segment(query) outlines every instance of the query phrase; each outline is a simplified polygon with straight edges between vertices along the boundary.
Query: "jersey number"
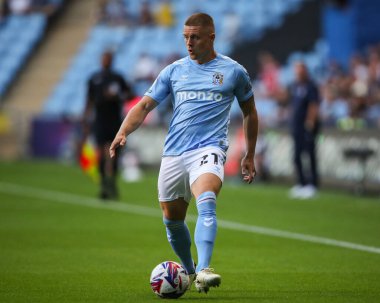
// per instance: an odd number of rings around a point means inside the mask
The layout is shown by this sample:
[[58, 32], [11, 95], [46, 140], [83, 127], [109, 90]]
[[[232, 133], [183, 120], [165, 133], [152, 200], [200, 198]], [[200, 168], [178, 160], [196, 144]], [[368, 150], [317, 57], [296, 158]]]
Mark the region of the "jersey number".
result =
[[208, 160], [207, 159], [209, 155], [213, 156], [215, 166], [217, 163], [218, 165], [218, 155], [214, 153], [210, 153], [212, 154], [206, 154], [202, 156], [202, 159], [200, 165], [201, 166], [207, 163], [208, 163]]

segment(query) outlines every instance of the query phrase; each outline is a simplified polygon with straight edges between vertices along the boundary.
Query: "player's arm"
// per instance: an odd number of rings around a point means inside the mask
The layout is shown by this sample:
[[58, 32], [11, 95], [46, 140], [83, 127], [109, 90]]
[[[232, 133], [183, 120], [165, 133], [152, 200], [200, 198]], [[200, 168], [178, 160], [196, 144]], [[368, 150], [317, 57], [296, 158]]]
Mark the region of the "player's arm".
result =
[[111, 145], [110, 150], [110, 154], [111, 158], [115, 156], [115, 152], [118, 147], [126, 145], [126, 137], [140, 127], [140, 126], [150, 111], [151, 111], [157, 106], [157, 102], [149, 96], [144, 96], [128, 113], [123, 122]]
[[239, 102], [239, 104], [243, 114], [243, 128], [246, 144], [246, 153], [242, 160], [241, 164], [243, 177], [243, 180], [248, 183], [252, 182], [256, 174], [254, 162], [254, 158], [257, 138], [258, 132], [258, 117], [256, 109], [254, 99], [254, 95], [247, 100], [248, 101], [243, 102]]

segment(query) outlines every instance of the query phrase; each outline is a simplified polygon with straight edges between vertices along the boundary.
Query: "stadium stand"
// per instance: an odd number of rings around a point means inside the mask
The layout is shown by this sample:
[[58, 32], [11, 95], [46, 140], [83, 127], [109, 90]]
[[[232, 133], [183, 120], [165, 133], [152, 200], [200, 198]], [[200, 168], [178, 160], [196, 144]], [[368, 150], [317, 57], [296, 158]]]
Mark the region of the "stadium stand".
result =
[[[55, 117], [79, 118], [83, 111], [86, 95], [86, 83], [89, 75], [98, 68], [99, 56], [106, 49], [115, 49], [115, 68], [132, 84], [137, 95], [142, 95], [163, 66], [179, 57], [186, 55], [186, 50], [182, 45], [182, 31], [183, 23], [187, 16], [197, 10], [211, 13], [215, 19], [218, 36], [216, 43], [217, 51], [231, 56], [243, 64], [254, 78], [254, 86], [258, 111], [267, 126], [277, 126], [287, 122], [283, 104], [279, 103], [277, 95], [266, 92], [261, 69], [254, 60], [260, 57], [260, 48], [271, 51], [274, 58], [279, 60], [275, 71], [279, 88], [286, 88], [293, 78], [292, 64], [298, 60], [304, 61], [308, 67], [313, 78], [320, 84], [323, 100], [321, 110], [325, 125], [345, 128], [351, 124], [350, 117], [354, 101], [352, 96], [348, 97], [335, 96], [332, 103], [328, 92], [332, 66], [328, 64], [329, 48], [327, 42], [319, 38], [322, 33], [317, 30], [318, 22], [300, 34], [300, 39], [289, 39], [289, 44], [281, 48], [281, 54], [271, 50], [270, 43], [277, 45], [282, 41], [276, 40], [297, 29], [299, 23], [305, 23], [305, 18], [321, 18], [321, 14], [315, 14], [315, 10], [321, 7], [318, 1], [300, 0], [275, 0], [271, 1], [259, 0], [236, 0], [232, 8], [228, 0], [210, 1], [189, 1], [181, 0], [169, 2], [169, 22], [158, 21], [157, 14], [160, 1], [149, 1], [148, 12], [160, 25], [150, 23], [144, 26], [141, 20], [141, 2], [136, 0], [110, 0], [101, 2], [115, 6], [105, 9], [102, 15], [118, 13], [115, 9], [120, 3], [125, 8], [118, 22], [110, 22], [111, 18], [98, 18], [98, 23], [94, 25], [80, 49], [72, 59], [66, 71], [45, 102], [43, 113]], [[39, 12], [25, 15], [9, 16], [0, 28], [0, 37], [2, 42], [0, 46], [0, 98], [5, 93], [37, 43], [41, 40], [46, 30], [47, 16]], [[369, 102], [361, 107], [359, 127], [377, 127], [380, 123], [380, 107], [375, 99], [369, 95]], [[151, 75], [145, 79], [140, 79], [136, 76], [143, 56], [149, 59]], [[238, 106], [234, 104], [232, 110], [232, 120], [239, 117], [240, 113]], [[354, 82], [355, 71], [347, 70], [344, 76]], [[377, 91], [377, 85], [372, 82], [364, 83], [368, 90]], [[360, 82], [345, 90], [358, 91]], [[364, 61], [368, 61], [369, 55], [364, 54]], [[365, 70], [371, 70], [369, 62]], [[244, 57], [240, 58], [237, 49]], [[248, 53], [244, 54], [244, 47]]]
[[0, 27], [0, 39], [2, 42], [0, 45], [0, 64], [1, 68], [0, 79], [0, 97], [3, 96], [6, 90], [14, 78], [33, 50], [37, 42], [41, 40], [46, 27], [46, 17], [42, 14], [29, 14], [31, 15], [13, 16], [9, 16], [8, 19], [2, 27]]
[[47, 28], [48, 17], [54, 14], [63, 4], [64, 0], [50, 0], [43, 3], [38, 1], [34, 2], [30, 2], [30, 7], [23, 8], [25, 12], [16, 10], [22, 8], [18, 6], [12, 7], [12, 1], [4, 2], [7, 11], [2, 17], [0, 25], [0, 66], [1, 70], [0, 75], [0, 101], [24, 64], [27, 62], [28, 58], [33, 51], [39, 41], [41, 41]]
[[[218, 51], [227, 55], [231, 53], [233, 44], [237, 42], [228, 40], [232, 37], [226, 32], [230, 27], [223, 24], [225, 20], [231, 21], [232, 17], [227, 20], [226, 16], [235, 15], [239, 21], [238, 28], [242, 36], [237, 38], [243, 40], [259, 38], [267, 28], [279, 26], [288, 13], [296, 11], [304, 0], [274, 0], [269, 2], [264, 0], [236, 0], [232, 12], [229, 1], [223, 0], [217, 2], [180, 0], [172, 2], [172, 9], [175, 16], [176, 23], [174, 27], [146, 26], [137, 27], [131, 26], [116, 27], [102, 23], [95, 26], [63, 77], [46, 102], [44, 112], [51, 115], [77, 117], [82, 113], [85, 100], [85, 84], [90, 74], [97, 68], [97, 64], [100, 53], [106, 48], [111, 48], [115, 50], [116, 54], [115, 68], [131, 81], [135, 80], [133, 74], [136, 62], [141, 54], [147, 54], [159, 62], [164, 62], [169, 57], [186, 55], [186, 49], [182, 45], [182, 34], [183, 24], [188, 15], [197, 10], [211, 13], [216, 21], [216, 30], [220, 34], [215, 46]], [[125, 6], [131, 20], [136, 20], [140, 12], [140, 1], [134, 0], [124, 0]], [[140, 82], [135, 85], [136, 94], [142, 94], [150, 83]]]

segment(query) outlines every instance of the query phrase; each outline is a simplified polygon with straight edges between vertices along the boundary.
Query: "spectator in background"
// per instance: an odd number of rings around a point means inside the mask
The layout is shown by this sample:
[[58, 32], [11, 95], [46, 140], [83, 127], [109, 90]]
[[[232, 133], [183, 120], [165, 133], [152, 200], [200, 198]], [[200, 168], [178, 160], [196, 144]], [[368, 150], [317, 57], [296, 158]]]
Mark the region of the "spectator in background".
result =
[[379, 51], [376, 47], [372, 47], [370, 51], [369, 58], [369, 68], [368, 87], [369, 99], [368, 101], [369, 105], [369, 109], [366, 116], [371, 126], [380, 128], [380, 56]]
[[157, 10], [155, 14], [156, 20], [156, 24], [160, 26], [167, 27], [172, 27], [174, 24], [174, 17], [170, 1], [166, 0], [162, 0], [159, 5]]
[[280, 86], [278, 78], [279, 70], [279, 66], [277, 62], [271, 54], [267, 52], [263, 52], [259, 55], [259, 59], [260, 71], [259, 76], [262, 82], [263, 88], [263, 94], [268, 98], [276, 98], [280, 90]]
[[[100, 198], [105, 199], [116, 199], [118, 195], [116, 184], [116, 177], [118, 165], [118, 157], [111, 159], [108, 153], [109, 148], [122, 120], [122, 110], [124, 101], [131, 99], [132, 95], [130, 87], [125, 81], [122, 76], [112, 71], [112, 67], [113, 53], [107, 50], [102, 56], [101, 62], [102, 66], [101, 70], [92, 75], [88, 83], [88, 93], [86, 106], [83, 118], [84, 137], [87, 137], [90, 131], [90, 126], [92, 123], [97, 146], [99, 158], [99, 169], [101, 176], [101, 185]], [[95, 121], [90, 121], [93, 114]]]
[[141, 81], [147, 81], [151, 84], [154, 80], [158, 74], [159, 70], [159, 67], [157, 61], [151, 56], [146, 53], [142, 53], [138, 59], [138, 60], [135, 65], [134, 76], [134, 81], [138, 82]]
[[7, 17], [9, 13], [9, 9], [7, 0], [0, 0], [0, 25], [1, 27], [2, 23], [6, 17]]
[[367, 108], [367, 91], [366, 87], [361, 87], [357, 86], [353, 88], [352, 93], [349, 104], [349, 115], [338, 120], [338, 124], [339, 128], [343, 130], [363, 129], [368, 127], [368, 123], [367, 123], [365, 115]]
[[97, 14], [97, 18], [98, 22], [106, 24], [113, 26], [120, 26], [128, 24], [128, 17], [127, 13], [126, 8], [122, 0], [101, 0], [99, 3], [99, 9]]
[[351, 58], [350, 67], [350, 73], [353, 78], [355, 82], [359, 82], [366, 83], [368, 79], [368, 68], [363, 58], [359, 55], [355, 55]]
[[326, 86], [322, 89], [323, 97], [320, 108], [321, 121], [322, 121], [324, 126], [335, 127], [337, 126], [337, 122], [344, 117], [348, 116], [349, 110], [348, 103], [346, 99], [340, 98], [335, 89], [331, 86]]
[[8, 6], [11, 14], [18, 15], [23, 15], [29, 13], [31, 9], [32, 5], [32, 0], [8, 0]]
[[[291, 197], [307, 199], [314, 197], [317, 192], [318, 184], [317, 158], [316, 155], [316, 140], [319, 129], [319, 96], [317, 87], [310, 77], [306, 65], [302, 62], [296, 62], [294, 66], [295, 80], [291, 85], [288, 92], [292, 114], [291, 119], [291, 132], [294, 142], [294, 162], [297, 178], [297, 185], [292, 188], [290, 192]], [[302, 162], [302, 155], [307, 154], [310, 166], [310, 170], [306, 170]]]
[[153, 26], [154, 24], [154, 18], [149, 4], [147, 1], [143, 1], [141, 5], [140, 14], [139, 18], [138, 23], [140, 26]]
[[48, 16], [52, 16], [53, 14], [57, 12], [61, 5], [62, 4], [61, 1], [57, 0], [33, 0], [32, 3], [32, 10], [37, 12], [41, 12]]

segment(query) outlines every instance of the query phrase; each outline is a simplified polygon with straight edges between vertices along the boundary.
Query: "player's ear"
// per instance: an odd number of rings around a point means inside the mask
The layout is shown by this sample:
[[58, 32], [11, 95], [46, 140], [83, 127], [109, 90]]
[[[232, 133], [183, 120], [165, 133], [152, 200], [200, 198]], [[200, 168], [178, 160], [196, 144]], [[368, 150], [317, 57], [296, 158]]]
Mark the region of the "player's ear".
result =
[[210, 33], [210, 35], [209, 36], [212, 41], [216, 40], [215, 39], [215, 33]]

